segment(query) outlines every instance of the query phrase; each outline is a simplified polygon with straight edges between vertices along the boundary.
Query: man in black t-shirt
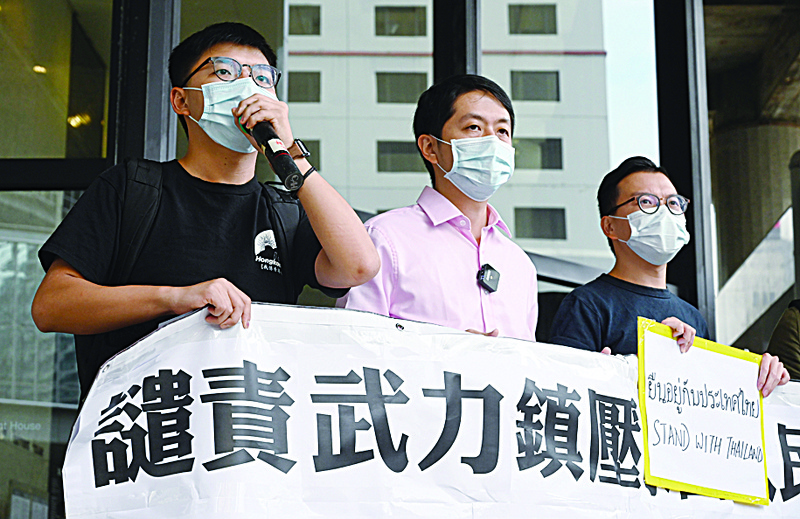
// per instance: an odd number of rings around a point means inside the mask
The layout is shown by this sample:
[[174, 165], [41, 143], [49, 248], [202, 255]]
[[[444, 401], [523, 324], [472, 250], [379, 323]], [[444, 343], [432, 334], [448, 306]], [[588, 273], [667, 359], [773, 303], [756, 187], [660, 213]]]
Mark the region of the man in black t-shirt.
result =
[[[171, 107], [177, 113], [188, 136], [188, 151], [183, 158], [163, 164], [161, 197], [155, 220], [124, 286], [113, 286], [112, 272], [121, 260], [119, 239], [126, 185], [126, 166], [119, 165], [99, 175], [39, 252], [46, 274], [33, 301], [32, 314], [40, 331], [75, 333], [81, 388], [84, 397], [101, 363], [156, 328], [159, 322], [198, 308], [209, 307], [207, 321], [224, 329], [241, 322], [246, 329], [250, 321], [251, 300], [292, 304], [305, 283], [322, 289], [335, 297], [372, 278], [379, 268], [379, 259], [363, 225], [346, 201], [311, 167], [302, 143], [294, 139], [288, 119], [287, 105], [277, 100], [274, 89], [281, 74], [274, 67], [276, 56], [261, 35], [241, 23], [215, 24], [189, 37], [174, 49], [170, 57]], [[280, 224], [276, 224], [269, 188], [255, 179], [256, 142], [237, 127], [237, 121], [250, 130], [259, 122], [270, 122], [281, 141], [293, 144], [287, 148], [300, 172], [308, 173], [297, 193], [300, 216], [296, 231], [281, 244]], [[289, 258], [281, 257], [278, 250], [285, 250]]]
[[[681, 350], [685, 353], [691, 346], [696, 333], [708, 337], [707, 323], [698, 310], [668, 291], [666, 280], [667, 264], [689, 240], [684, 213], [690, 201], [677, 193], [665, 170], [644, 157], [631, 157], [605, 176], [598, 191], [598, 203], [601, 219], [601, 227], [617, 260], [612, 270], [566, 296], [553, 319], [550, 342], [604, 353], [633, 354], [637, 352], [637, 316], [641, 315], [670, 326]], [[757, 384], [765, 397], [777, 386], [788, 382], [789, 374], [777, 357], [764, 353]]]
[[800, 299], [795, 299], [789, 305], [780, 318], [773, 331], [766, 351], [774, 355], [779, 355], [793, 380], [800, 380]]

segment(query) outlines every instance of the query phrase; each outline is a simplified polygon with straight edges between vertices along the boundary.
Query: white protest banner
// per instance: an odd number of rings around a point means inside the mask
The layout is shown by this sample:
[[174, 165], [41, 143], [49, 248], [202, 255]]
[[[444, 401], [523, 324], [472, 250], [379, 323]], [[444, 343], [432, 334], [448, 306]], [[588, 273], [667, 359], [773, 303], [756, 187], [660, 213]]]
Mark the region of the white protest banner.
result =
[[108, 362], [97, 377], [74, 428], [63, 471], [67, 516], [73, 518], [329, 517], [334, 518], [417, 517], [477, 518], [518, 517], [800, 517], [800, 387], [789, 383], [765, 401], [766, 455], [775, 497], [769, 506], [752, 506], [643, 485], [644, 447], [637, 396], [636, 360], [505, 338], [494, 338], [347, 310], [254, 305], [250, 328], [219, 329], [204, 322], [205, 311], [184, 317], [158, 330]]
[[756, 386], [761, 356], [719, 344], [697, 337], [691, 349], [682, 355], [669, 327], [644, 318], [638, 317], [639, 399], [645, 421], [645, 481], [653, 485], [761, 505], [769, 504], [766, 460], [764, 449], [762, 398]]

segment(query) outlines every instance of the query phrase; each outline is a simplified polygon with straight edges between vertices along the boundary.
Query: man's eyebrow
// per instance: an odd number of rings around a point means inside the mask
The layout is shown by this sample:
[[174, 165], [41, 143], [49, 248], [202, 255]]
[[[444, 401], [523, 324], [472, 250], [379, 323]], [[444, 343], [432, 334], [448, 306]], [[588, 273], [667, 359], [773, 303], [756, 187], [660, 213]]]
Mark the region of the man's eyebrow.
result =
[[[630, 196], [634, 196], [633, 197], [646, 194], [657, 196], [656, 194], [649, 191], [637, 191], [630, 194]], [[663, 198], [666, 198], [675, 194], [677, 194], [677, 192], [675, 193], [670, 193], [663, 195]]]
[[[467, 113], [459, 120], [463, 122], [470, 119], [475, 119], [483, 122], [487, 122], [486, 118], [479, 114], [475, 113]], [[506, 117], [501, 118], [496, 120], [496, 122], [510, 124], [510, 119]]]

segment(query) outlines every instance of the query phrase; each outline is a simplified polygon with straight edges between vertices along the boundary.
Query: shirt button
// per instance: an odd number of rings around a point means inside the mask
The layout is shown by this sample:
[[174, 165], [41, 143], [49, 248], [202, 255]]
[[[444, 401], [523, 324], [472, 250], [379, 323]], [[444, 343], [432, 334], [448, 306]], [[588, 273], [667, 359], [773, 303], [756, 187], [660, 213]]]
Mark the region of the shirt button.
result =
[[462, 220], [460, 220], [459, 223], [460, 226], [465, 227], [466, 225], [466, 221]]

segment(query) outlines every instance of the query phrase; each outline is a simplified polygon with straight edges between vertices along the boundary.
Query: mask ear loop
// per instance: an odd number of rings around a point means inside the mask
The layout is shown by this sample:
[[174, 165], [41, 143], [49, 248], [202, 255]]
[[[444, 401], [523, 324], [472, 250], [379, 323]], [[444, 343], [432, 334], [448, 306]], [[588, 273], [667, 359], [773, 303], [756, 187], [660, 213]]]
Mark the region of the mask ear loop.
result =
[[[179, 87], [185, 90], [194, 90], [202, 92], [202, 88], [183, 86], [185, 87]], [[190, 114], [184, 116], [187, 117], [197, 124], [198, 124], [199, 127], [199, 121], [193, 117], [192, 117], [193, 116]]]
[[[611, 215], [606, 215], [607, 217], [615, 219], [626, 220], [628, 221], [630, 226], [630, 220], [627, 216], [625, 217], [619, 217]], [[627, 245], [629, 240], [624, 240], [617, 238], [618, 241]], [[631, 225], [631, 236], [633, 236], [633, 228]]]
[[455, 149], [451, 143], [443, 140], [431, 134], [428, 134], [436, 140], [447, 145], [451, 146], [452, 150], [453, 160], [453, 164], [451, 168], [451, 171], [447, 171], [443, 169], [441, 165], [437, 161], [436, 165], [443, 173], [447, 174], [451, 173], [455, 170], [455, 166], [457, 162]]

